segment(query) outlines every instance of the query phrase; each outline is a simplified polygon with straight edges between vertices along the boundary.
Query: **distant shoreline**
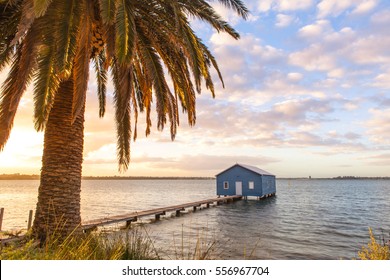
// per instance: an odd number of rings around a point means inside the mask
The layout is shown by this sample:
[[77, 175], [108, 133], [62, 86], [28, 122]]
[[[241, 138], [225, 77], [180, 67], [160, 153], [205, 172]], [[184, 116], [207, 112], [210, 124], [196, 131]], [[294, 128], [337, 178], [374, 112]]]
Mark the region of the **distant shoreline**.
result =
[[[215, 180], [215, 177], [179, 177], [169, 176], [165, 177], [153, 176], [83, 176], [81, 180]], [[294, 178], [282, 178], [277, 177], [277, 179], [286, 180], [390, 180], [390, 177], [366, 177], [344, 176], [337, 176], [339, 177], [319, 178], [298, 177]], [[13, 174], [0, 174], [0, 180], [39, 180], [41, 175]]]
[[[82, 180], [211, 180], [216, 179], [213, 177], [180, 177], [168, 176], [164, 177], [154, 176], [84, 176], [83, 175]], [[35, 175], [37, 174], [32, 175], [18, 174], [0, 174], [0, 180], [38, 180], [40, 179], [40, 175]]]

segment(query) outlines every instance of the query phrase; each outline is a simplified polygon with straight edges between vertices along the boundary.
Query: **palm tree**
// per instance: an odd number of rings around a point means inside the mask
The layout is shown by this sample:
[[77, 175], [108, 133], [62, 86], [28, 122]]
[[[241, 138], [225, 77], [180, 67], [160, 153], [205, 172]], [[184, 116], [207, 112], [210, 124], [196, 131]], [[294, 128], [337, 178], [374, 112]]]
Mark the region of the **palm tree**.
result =
[[[169, 120], [172, 141], [179, 123], [178, 102], [186, 113], [190, 125], [195, 125], [195, 95], [201, 92], [202, 84], [214, 94], [214, 87], [210, 71], [213, 67], [223, 81], [215, 59], [207, 47], [190, 27], [189, 18], [196, 18], [208, 23], [219, 32], [226, 32], [238, 40], [239, 34], [215, 12], [208, 0], [5, 0], [0, 0], [0, 71], [9, 65], [9, 74], [2, 86], [0, 96], [0, 151], [4, 148], [11, 131], [15, 114], [20, 100], [28, 85], [34, 82], [34, 121], [36, 130], [44, 132], [44, 147], [37, 207], [33, 227], [35, 235], [42, 238], [55, 230], [64, 236], [80, 226], [80, 198], [83, 152], [84, 111], [89, 75], [89, 65], [93, 63], [98, 86], [97, 91], [100, 105], [99, 116], [104, 117], [106, 102], [106, 85], [109, 74], [115, 86], [114, 99], [117, 133], [117, 153], [120, 170], [127, 170], [130, 160], [130, 142], [137, 137], [137, 120], [139, 112], [146, 112], [146, 136], [150, 133], [152, 123], [150, 115], [153, 102], [157, 112], [157, 129], [162, 130]], [[241, 0], [217, 0], [245, 19], [248, 12]], [[172, 88], [168, 86], [167, 75], [171, 78]]]

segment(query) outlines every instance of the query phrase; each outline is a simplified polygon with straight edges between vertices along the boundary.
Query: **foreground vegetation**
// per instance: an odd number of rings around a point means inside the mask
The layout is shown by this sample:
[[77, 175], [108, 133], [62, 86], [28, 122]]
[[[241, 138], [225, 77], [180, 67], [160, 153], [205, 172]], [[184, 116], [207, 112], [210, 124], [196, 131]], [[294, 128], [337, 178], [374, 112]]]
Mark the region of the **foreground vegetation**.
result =
[[[42, 243], [32, 238], [31, 234], [27, 234], [24, 238], [9, 245], [0, 248], [0, 259], [3, 260], [145, 260], [171, 258], [170, 256], [161, 256], [155, 247], [153, 242], [148, 233], [142, 226], [138, 228], [128, 229], [124, 232], [78, 234], [72, 234], [63, 239], [57, 235], [50, 236], [46, 241]], [[200, 260], [215, 259], [218, 254], [219, 248], [215, 239], [211, 240], [202, 232], [197, 236], [196, 240], [189, 239], [186, 241], [182, 231], [180, 242], [175, 242], [173, 259], [195, 259]], [[368, 244], [361, 249], [358, 253], [358, 259], [363, 260], [390, 260], [390, 241], [386, 242], [384, 238], [380, 241], [376, 239], [371, 229], [369, 229], [370, 240]]]
[[196, 238], [185, 236], [183, 230], [178, 240], [174, 240], [172, 248], [172, 252], [159, 252], [154, 245], [154, 241], [150, 238], [149, 233], [144, 226], [140, 225], [135, 227], [124, 230], [116, 231], [82, 234], [74, 232], [63, 239], [60, 234], [54, 234], [50, 236], [43, 242], [34, 239], [30, 232], [18, 240], [0, 248], [0, 259], [3, 260], [140, 260], [175, 259], [198, 260], [215, 259], [217, 255], [216, 251], [217, 245], [215, 238], [210, 239], [204, 231], [198, 232]]
[[71, 234], [64, 239], [61, 238], [60, 235], [52, 235], [42, 243], [34, 239], [28, 234], [21, 240], [4, 247], [0, 251], [0, 259], [5, 260], [92, 260], [119, 260], [123, 259], [130, 260], [136, 260], [159, 259], [157, 252], [154, 248], [153, 244], [148, 235], [143, 233], [139, 230], [127, 230], [125, 234], [120, 235], [101, 233], [77, 234]]
[[367, 246], [363, 246], [361, 251], [358, 252], [358, 255], [359, 259], [364, 260], [390, 260], [390, 240], [386, 242], [384, 238], [382, 238], [382, 244], [376, 240], [371, 228], [369, 228], [370, 240], [370, 241]]

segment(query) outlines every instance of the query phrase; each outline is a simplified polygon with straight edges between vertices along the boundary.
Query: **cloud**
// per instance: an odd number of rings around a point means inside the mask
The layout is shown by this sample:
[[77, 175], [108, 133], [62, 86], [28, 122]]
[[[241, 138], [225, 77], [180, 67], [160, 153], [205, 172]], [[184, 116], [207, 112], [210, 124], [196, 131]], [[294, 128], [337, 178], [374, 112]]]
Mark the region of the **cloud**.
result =
[[359, 14], [364, 14], [372, 10], [378, 5], [379, 1], [377, 0], [365, 0], [367, 1], [363, 1], [359, 4], [356, 7], [352, 12], [352, 14], [356, 14], [361, 15]]
[[369, 110], [371, 117], [368, 121], [365, 122], [365, 126], [367, 129], [367, 135], [370, 140], [375, 143], [379, 145], [384, 145], [382, 146], [390, 148], [390, 108], [384, 109], [373, 109]]
[[[354, 31], [350, 28], [346, 27], [337, 32], [333, 29], [329, 21], [325, 20], [318, 20], [313, 24], [304, 26], [299, 30], [297, 35], [313, 43], [302, 50], [294, 52], [289, 55], [289, 61], [294, 65], [300, 66], [309, 71], [319, 70], [324, 71], [331, 71], [338, 67], [338, 57], [342, 54], [344, 49], [348, 46], [355, 35]], [[334, 77], [332, 73], [329, 76]], [[340, 69], [336, 70], [340, 72]]]
[[287, 74], [287, 79], [292, 82], [298, 82], [302, 80], [303, 78], [303, 74], [295, 72], [292, 72]]
[[390, 37], [386, 36], [382, 36], [382, 34], [373, 34], [366, 37], [362, 37], [357, 39], [349, 44], [347, 48], [345, 53], [349, 59], [355, 63], [360, 64], [366, 65], [375, 64], [382, 64], [386, 65], [390, 63]]
[[256, 7], [259, 12], [268, 12], [272, 7], [274, 0], [258, 0], [257, 3], [257, 7]]
[[270, 110], [258, 113], [258, 119], [263, 120], [267, 124], [265, 128], [276, 130], [281, 129], [285, 125], [296, 128], [300, 126], [309, 125], [313, 125], [326, 120], [325, 115], [333, 111], [334, 110], [330, 103], [333, 101], [327, 100], [320, 100], [309, 98], [303, 99], [293, 99], [284, 101], [274, 104]]
[[378, 74], [374, 79], [372, 85], [376, 87], [386, 89], [390, 89], [390, 70], [385, 73]]
[[224, 169], [238, 162], [242, 162], [248, 164], [259, 165], [260, 162], [262, 166], [272, 163], [280, 161], [273, 158], [266, 157], [259, 155], [254, 156], [236, 155], [231, 155], [227, 156], [221, 155], [211, 155], [207, 154], [191, 155], [186, 154], [178, 158], [163, 159], [171, 163], [168, 165], [163, 161], [159, 160], [153, 161], [146, 160], [147, 164], [153, 168], [164, 169], [166, 168], [179, 170], [208, 171], [214, 171], [214, 173]]
[[380, 108], [385, 108], [385, 109], [390, 107], [390, 97], [386, 96], [387, 93], [383, 94], [379, 93], [372, 97], [371, 100], [376, 103], [377, 103], [379, 109]]
[[307, 25], [301, 28], [298, 32], [298, 36], [304, 38], [312, 40], [315, 40], [324, 36], [324, 34], [333, 30], [328, 20], [318, 20], [313, 24]]
[[292, 53], [289, 56], [289, 63], [292, 65], [299, 66], [308, 71], [313, 71], [317, 70], [322, 71], [331, 71], [337, 67], [337, 61], [336, 57], [332, 54], [325, 52], [323, 46], [319, 44], [314, 44], [309, 47], [303, 50]]
[[[274, 158], [260, 155], [249, 156], [241, 153], [236, 155], [218, 155], [199, 153], [201, 154], [185, 153], [179, 156], [169, 156], [165, 157], [155, 156], [149, 156], [148, 153], [142, 153], [132, 157], [130, 168], [134, 170], [144, 167], [149, 170], [159, 170], [160, 173], [165, 174], [183, 174], [183, 172], [189, 174], [207, 174], [211, 176], [229, 166], [239, 162], [256, 165], [260, 164], [264, 165], [277, 162], [280, 160]], [[102, 153], [102, 155], [98, 157], [90, 156], [86, 158], [84, 162], [89, 165], [99, 169], [99, 165], [104, 166], [108, 164], [118, 164], [115, 158], [110, 159], [103, 155], [104, 153], [111, 152], [115, 147], [111, 145], [107, 145], [98, 151]]]
[[281, 28], [287, 27], [288, 26], [292, 24], [295, 20], [294, 16], [283, 14], [278, 14], [276, 17], [276, 21], [275, 26]]
[[336, 17], [340, 16], [343, 12], [349, 11], [353, 14], [365, 14], [373, 9], [380, 3], [376, 0], [322, 0], [317, 6], [317, 12], [318, 10], [317, 18], [324, 18], [330, 16]]
[[[385, 153], [383, 154], [379, 154], [371, 156], [365, 159], [371, 162], [370, 163], [370, 164], [378, 166], [390, 166], [390, 155], [389, 153]], [[385, 175], [388, 176], [388, 174]]]
[[377, 25], [381, 25], [388, 26], [386, 25], [390, 24], [390, 11], [389, 9], [385, 9], [375, 13], [370, 17], [370, 19], [372, 23]]
[[[232, 40], [225, 35], [216, 33], [210, 39], [213, 52], [217, 59], [224, 78], [226, 87], [225, 89], [219, 88], [217, 98], [227, 98], [231, 101], [241, 99], [243, 94], [247, 97], [251, 97], [258, 102], [265, 102], [271, 97], [264, 93], [260, 90], [264, 87], [264, 80], [272, 73], [276, 71], [283, 65], [286, 58], [284, 53], [281, 49], [268, 45], [264, 44], [262, 40], [252, 34], [243, 34], [239, 41]], [[257, 98], [260, 94], [262, 98]]]
[[312, 0], [298, 0], [294, 1], [288, 0], [279, 0], [278, 3], [278, 9], [282, 11], [287, 11], [304, 10], [309, 8], [312, 6], [313, 2]]
[[313, 0], [293, 0], [295, 1], [287, 0], [258, 0], [257, 3], [257, 7], [256, 7], [259, 12], [267, 12], [271, 10], [282, 11], [290, 11], [305, 10], [309, 8], [313, 5]]

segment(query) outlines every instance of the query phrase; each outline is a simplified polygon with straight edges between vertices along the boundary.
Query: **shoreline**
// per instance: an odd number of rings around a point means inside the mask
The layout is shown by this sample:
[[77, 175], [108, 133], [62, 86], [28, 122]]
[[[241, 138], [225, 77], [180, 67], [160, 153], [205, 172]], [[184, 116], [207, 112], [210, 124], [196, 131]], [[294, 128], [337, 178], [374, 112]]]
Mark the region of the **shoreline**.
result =
[[[83, 176], [81, 180], [215, 180], [215, 177], [203, 177], [191, 176], [187, 177], [173, 176], [120, 176]], [[276, 177], [277, 180], [390, 180], [390, 177], [366, 177], [344, 176], [339, 176], [335, 177], [312, 178], [306, 177], [291, 177], [293, 178], [285, 177]], [[16, 174], [0, 174], [0, 180], [40, 180], [40, 175], [32, 174], [34, 175]]]

